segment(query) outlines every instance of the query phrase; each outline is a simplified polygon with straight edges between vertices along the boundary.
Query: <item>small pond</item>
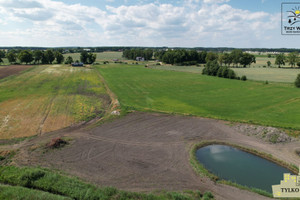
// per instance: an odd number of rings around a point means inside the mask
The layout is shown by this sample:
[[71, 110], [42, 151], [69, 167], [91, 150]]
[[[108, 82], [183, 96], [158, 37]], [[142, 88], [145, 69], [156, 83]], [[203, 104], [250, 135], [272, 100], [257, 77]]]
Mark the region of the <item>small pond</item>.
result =
[[280, 182], [283, 178], [283, 173], [291, 173], [290, 171], [272, 162], [249, 153], [245, 152], [233, 147], [224, 145], [210, 145], [201, 148], [197, 150], [196, 155], [199, 162], [204, 165], [204, 167], [212, 173], [216, 175], [220, 178], [225, 180], [229, 180], [245, 186], [258, 188], [266, 191], [272, 194], [272, 185], [280, 184]]

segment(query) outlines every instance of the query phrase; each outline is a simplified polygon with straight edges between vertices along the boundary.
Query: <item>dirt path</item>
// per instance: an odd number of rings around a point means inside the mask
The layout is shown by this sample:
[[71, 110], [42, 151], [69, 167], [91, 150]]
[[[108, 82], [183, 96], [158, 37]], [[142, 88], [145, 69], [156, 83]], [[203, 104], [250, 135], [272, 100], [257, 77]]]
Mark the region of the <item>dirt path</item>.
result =
[[[205, 140], [213, 140], [226, 141], [270, 153], [274, 156], [290, 163], [300, 164], [300, 157], [296, 155], [295, 150], [300, 147], [300, 142], [294, 142], [287, 144], [269, 144], [253, 137], [247, 136], [237, 132], [222, 121], [191, 117], [144, 113], [132, 113], [124, 117], [89, 130], [79, 129], [67, 129], [46, 134], [23, 143], [20, 153], [15, 158], [14, 163], [20, 166], [27, 165], [36, 165], [58, 169], [80, 177], [101, 186], [114, 186], [120, 189], [135, 191], [173, 190], [178, 191], [189, 190], [212, 191], [218, 199], [267, 199], [262, 196], [226, 185], [216, 184], [206, 178], [200, 177], [195, 173], [189, 163], [189, 150], [192, 144]], [[52, 138], [63, 135], [74, 138], [72, 144], [62, 149], [49, 151], [43, 154], [41, 149], [32, 151], [33, 146], [44, 144]]]

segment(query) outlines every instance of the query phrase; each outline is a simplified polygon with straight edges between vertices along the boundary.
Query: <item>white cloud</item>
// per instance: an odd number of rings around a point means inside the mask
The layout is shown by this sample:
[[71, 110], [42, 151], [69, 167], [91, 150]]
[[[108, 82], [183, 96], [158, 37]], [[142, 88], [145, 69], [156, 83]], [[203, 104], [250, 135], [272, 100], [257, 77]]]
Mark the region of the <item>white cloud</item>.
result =
[[[5, 28], [0, 31], [0, 45], [68, 46], [70, 45], [75, 46], [79, 45], [86, 46], [114, 45], [169, 46], [252, 46], [255, 42], [260, 44], [260, 41], [271, 40], [270, 34], [266, 37], [266, 31], [275, 30], [281, 21], [276, 21], [273, 16], [265, 12], [251, 12], [246, 10], [236, 9], [224, 3], [229, 0], [203, 0], [204, 4], [199, 5], [200, 0], [188, 0], [181, 7], [170, 4], [151, 3], [142, 5], [113, 7], [107, 6], [105, 11], [95, 7], [78, 4], [69, 5], [62, 2], [50, 0], [41, 0], [37, 1], [29, 0], [11, 0], [7, 1], [0, 0], [0, 23], [6, 22], [8, 23], [21, 22], [25, 25], [21, 27], [15, 27], [15, 31], [5, 32]], [[13, 4], [23, 2], [14, 8]], [[4, 36], [7, 34], [11, 36]]]

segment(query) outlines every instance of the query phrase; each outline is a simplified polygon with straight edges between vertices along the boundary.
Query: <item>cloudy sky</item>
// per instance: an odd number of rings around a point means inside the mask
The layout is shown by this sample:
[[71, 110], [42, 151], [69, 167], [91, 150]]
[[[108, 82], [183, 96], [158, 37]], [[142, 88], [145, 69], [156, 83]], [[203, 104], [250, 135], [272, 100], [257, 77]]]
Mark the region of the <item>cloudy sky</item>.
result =
[[220, 47], [299, 48], [300, 35], [288, 36], [281, 35], [281, 4], [285, 0], [173, 0], [83, 0], [0, 0], [0, 46], [43, 46], [47, 47], [70, 46], [158, 46], [181, 47]]

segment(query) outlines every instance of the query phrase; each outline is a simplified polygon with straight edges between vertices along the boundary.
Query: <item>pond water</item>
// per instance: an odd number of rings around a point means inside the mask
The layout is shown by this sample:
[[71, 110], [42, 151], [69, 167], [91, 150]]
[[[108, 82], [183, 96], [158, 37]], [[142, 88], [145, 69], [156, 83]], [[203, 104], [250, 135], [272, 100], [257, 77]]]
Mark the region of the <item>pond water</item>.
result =
[[254, 155], [229, 146], [223, 145], [210, 145], [201, 148], [197, 150], [196, 155], [199, 162], [204, 165], [205, 168], [212, 173], [225, 180], [229, 180], [245, 186], [258, 188], [266, 191], [272, 193], [272, 185], [280, 184], [280, 181], [283, 180], [283, 173], [292, 173], [288, 170], [267, 160]]

